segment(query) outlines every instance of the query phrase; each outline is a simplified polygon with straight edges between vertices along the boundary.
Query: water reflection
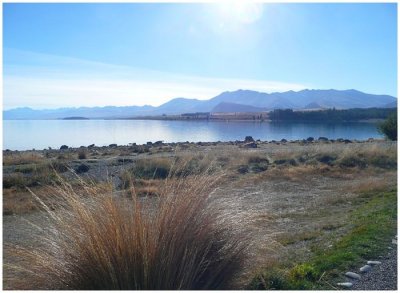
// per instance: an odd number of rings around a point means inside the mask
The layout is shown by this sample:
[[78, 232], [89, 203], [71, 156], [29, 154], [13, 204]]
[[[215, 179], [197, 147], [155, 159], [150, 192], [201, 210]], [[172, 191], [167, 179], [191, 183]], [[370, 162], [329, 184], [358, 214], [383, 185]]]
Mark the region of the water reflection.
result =
[[15, 150], [54, 148], [58, 148], [63, 144], [73, 147], [86, 146], [93, 143], [99, 146], [113, 144], [126, 145], [130, 143], [142, 144], [151, 141], [163, 140], [164, 142], [205, 141], [228, 141], [243, 140], [245, 136], [250, 135], [255, 139], [268, 140], [280, 140], [284, 138], [288, 140], [303, 139], [311, 136], [315, 138], [322, 136], [332, 139], [340, 138], [349, 139], [364, 139], [381, 137], [374, 123], [357, 122], [347, 123], [305, 123], [239, 122], [177, 121], [120, 120], [6, 120], [3, 123], [3, 148]]

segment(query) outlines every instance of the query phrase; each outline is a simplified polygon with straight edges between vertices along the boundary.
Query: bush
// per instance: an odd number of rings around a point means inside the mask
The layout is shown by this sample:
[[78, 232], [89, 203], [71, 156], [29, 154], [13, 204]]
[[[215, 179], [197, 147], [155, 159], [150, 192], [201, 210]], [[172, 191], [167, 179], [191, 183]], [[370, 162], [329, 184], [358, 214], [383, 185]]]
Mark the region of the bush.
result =
[[385, 121], [378, 125], [378, 131], [383, 134], [386, 138], [390, 140], [397, 141], [397, 113], [394, 113], [390, 115]]
[[[46, 232], [47, 236], [40, 248], [27, 248], [17, 247], [20, 269], [25, 268], [28, 277], [15, 279], [13, 289], [88, 290], [153, 290], [162, 289], [166, 290], [179, 289], [185, 290], [204, 289], [228, 289], [237, 280], [246, 256], [245, 249], [249, 246], [248, 239], [237, 227], [234, 219], [210, 202], [210, 195], [215, 186], [214, 176], [182, 181], [174, 183], [167, 182], [162, 195], [157, 201], [150, 202], [152, 209], [142, 201], [117, 198], [110, 192], [106, 194], [94, 191], [95, 201], [83, 201], [81, 197], [87, 194], [78, 195], [71, 189], [55, 189], [52, 194], [61, 196], [56, 202], [61, 204], [64, 208], [62, 215], [54, 215], [53, 211], [43, 204], [53, 220], [53, 225], [45, 224], [42, 232]], [[78, 190], [91, 190], [87, 187]]]
[[352, 155], [348, 155], [344, 157], [340, 160], [339, 165], [341, 167], [348, 167], [352, 168], [356, 167], [363, 168], [367, 167], [367, 162], [365, 158], [362, 155], [358, 154], [354, 154]]
[[75, 170], [77, 174], [85, 173], [89, 171], [90, 167], [89, 166], [84, 164], [80, 164]]
[[78, 155], [78, 159], [83, 160], [83, 159], [87, 159], [87, 154], [86, 150], [82, 149], [83, 150], [79, 150]]
[[163, 179], [167, 178], [170, 172], [171, 165], [172, 165], [170, 160], [165, 158], [157, 158], [155, 159], [141, 160], [137, 160], [135, 165], [132, 170], [134, 175], [139, 178], [146, 179]]

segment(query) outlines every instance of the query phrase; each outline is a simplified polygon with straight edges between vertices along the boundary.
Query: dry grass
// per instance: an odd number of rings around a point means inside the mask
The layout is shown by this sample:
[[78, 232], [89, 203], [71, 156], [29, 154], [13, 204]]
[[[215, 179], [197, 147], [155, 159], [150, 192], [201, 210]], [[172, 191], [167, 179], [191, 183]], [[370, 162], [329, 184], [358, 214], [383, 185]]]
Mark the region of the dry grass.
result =
[[3, 152], [3, 165], [6, 166], [12, 165], [31, 164], [35, 164], [43, 162], [44, 158], [39, 153], [35, 152], [22, 152], [12, 153], [8, 154]]
[[[113, 196], [111, 190], [107, 193], [85, 184], [79, 189], [85, 193], [77, 193], [75, 188], [64, 182], [62, 188], [52, 189], [53, 197], [58, 196], [61, 207], [55, 211], [46, 204], [41, 204], [51, 219], [51, 225], [40, 228], [46, 236], [42, 239], [43, 247], [27, 247], [13, 249], [17, 256], [23, 263], [17, 267], [10, 265], [5, 268], [25, 271], [26, 277], [5, 281], [9, 289], [108, 289], [221, 289], [232, 288], [245, 260], [245, 252], [248, 245], [247, 238], [237, 225], [233, 225], [231, 216], [212, 204], [211, 194], [218, 181], [216, 177], [203, 175], [172, 181], [166, 180], [161, 196], [151, 200], [124, 199]], [[133, 186], [132, 193], [136, 194]]]

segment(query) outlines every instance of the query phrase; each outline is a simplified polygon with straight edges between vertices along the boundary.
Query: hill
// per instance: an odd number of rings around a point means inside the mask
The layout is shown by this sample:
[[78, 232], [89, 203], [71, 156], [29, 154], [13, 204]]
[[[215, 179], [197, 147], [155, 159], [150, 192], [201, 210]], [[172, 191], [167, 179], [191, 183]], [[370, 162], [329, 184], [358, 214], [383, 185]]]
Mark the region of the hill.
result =
[[387, 95], [377, 95], [365, 93], [355, 90], [310, 90], [306, 89], [298, 92], [293, 91], [270, 93], [266, 93], [249, 90], [226, 91], [208, 100], [204, 100], [180, 98], [176, 98], [157, 107], [149, 106], [130, 106], [118, 107], [112, 106], [98, 107], [63, 108], [47, 110], [36, 110], [29, 108], [20, 108], [3, 111], [3, 119], [62, 119], [66, 117], [84, 117], [92, 119], [102, 119], [125, 118], [158, 115], [171, 115], [194, 112], [253, 112], [268, 111], [278, 109], [292, 109], [297, 110], [314, 108], [321, 109], [334, 108], [339, 109], [362, 108], [380, 108], [397, 107], [397, 98]]

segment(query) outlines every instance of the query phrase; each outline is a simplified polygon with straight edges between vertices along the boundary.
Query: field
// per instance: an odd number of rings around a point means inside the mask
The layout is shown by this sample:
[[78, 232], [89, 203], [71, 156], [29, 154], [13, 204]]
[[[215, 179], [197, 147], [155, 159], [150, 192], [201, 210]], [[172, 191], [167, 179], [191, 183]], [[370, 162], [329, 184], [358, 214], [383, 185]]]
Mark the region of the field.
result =
[[[51, 220], [49, 214], [60, 219], [70, 207], [84, 210], [87, 202], [96, 205], [96, 201], [102, 202], [101, 194], [112, 195], [113, 204], [136, 208], [136, 203], [140, 202], [139, 214], [144, 213], [150, 221], [133, 218], [129, 224], [158, 225], [158, 202], [169, 193], [187, 199], [170, 203], [175, 208], [174, 215], [183, 221], [173, 220], [174, 226], [167, 226], [172, 235], [182, 235], [169, 240], [193, 245], [194, 239], [200, 247], [204, 241], [199, 235], [207, 230], [181, 232], [178, 227], [193, 220], [190, 215], [201, 218], [201, 226], [227, 237], [227, 245], [238, 253], [230, 261], [231, 272], [211, 263], [205, 276], [218, 275], [225, 277], [207, 285], [202, 277], [195, 286], [177, 281], [166, 285], [160, 281], [158, 289], [226, 288], [233, 289], [335, 289], [336, 280], [348, 269], [368, 258], [377, 256], [387, 247], [386, 242], [396, 233], [397, 201], [397, 143], [380, 140], [362, 141], [333, 141], [322, 139], [317, 141], [275, 142], [256, 142], [252, 145], [241, 142], [213, 143], [188, 143], [170, 144], [156, 143], [140, 146], [89, 147], [74, 149], [16, 152], [3, 151], [3, 197], [4, 289], [27, 289], [49, 288], [39, 283], [19, 282], [38, 272], [30, 269], [31, 254], [21, 253], [22, 250], [44, 250]], [[369, 217], [380, 220], [380, 225], [367, 221]], [[200, 238], [184, 239], [188, 232]], [[108, 227], [107, 216], [98, 218]], [[168, 206], [170, 210], [160, 213], [167, 217], [172, 208]], [[119, 225], [130, 231], [123, 220]], [[74, 202], [66, 195], [74, 193]], [[153, 238], [146, 238], [149, 248]], [[146, 282], [136, 288], [146, 289]], [[122, 288], [121, 283], [111, 288]], [[207, 218], [213, 215], [219, 215], [214, 219]], [[58, 283], [55, 288], [65, 288]], [[211, 213], [202, 212], [209, 208]], [[199, 209], [191, 209], [192, 204]], [[199, 200], [203, 195], [206, 201]]]

